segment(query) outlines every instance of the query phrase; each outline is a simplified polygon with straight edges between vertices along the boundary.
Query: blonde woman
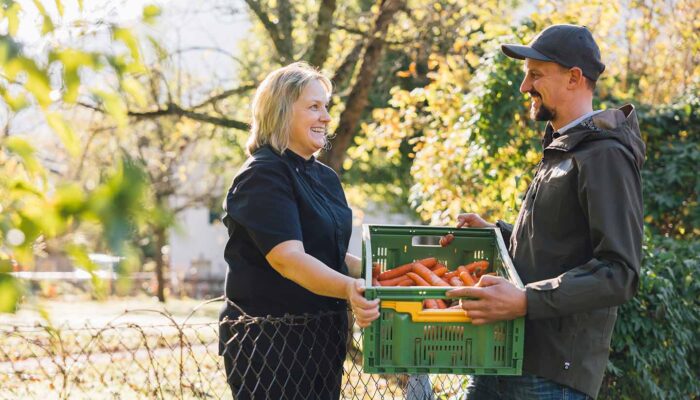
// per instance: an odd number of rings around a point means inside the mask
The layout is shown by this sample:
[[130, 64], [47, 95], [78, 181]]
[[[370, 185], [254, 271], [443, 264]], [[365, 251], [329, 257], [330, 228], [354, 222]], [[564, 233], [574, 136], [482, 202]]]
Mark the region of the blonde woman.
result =
[[[224, 204], [226, 215], [223, 219], [230, 235], [224, 255], [229, 267], [225, 287], [227, 302], [221, 315], [221, 352], [224, 357], [228, 381], [235, 399], [258, 398], [338, 399], [347, 332], [346, 307], [349, 302], [359, 326], [366, 326], [379, 316], [378, 301], [367, 301], [363, 296], [364, 287], [360, 275], [360, 259], [347, 253], [351, 230], [352, 215], [336, 173], [315, 159], [314, 154], [326, 145], [330, 117], [327, 109], [332, 86], [328, 79], [305, 63], [295, 63], [271, 72], [260, 85], [253, 100], [251, 132], [247, 146], [249, 157], [234, 179]], [[286, 314], [297, 316], [324, 313], [324, 318], [301, 318], [299, 323], [262, 322], [244, 326], [226, 323], [241, 316], [241, 310], [250, 315], [280, 317]]]

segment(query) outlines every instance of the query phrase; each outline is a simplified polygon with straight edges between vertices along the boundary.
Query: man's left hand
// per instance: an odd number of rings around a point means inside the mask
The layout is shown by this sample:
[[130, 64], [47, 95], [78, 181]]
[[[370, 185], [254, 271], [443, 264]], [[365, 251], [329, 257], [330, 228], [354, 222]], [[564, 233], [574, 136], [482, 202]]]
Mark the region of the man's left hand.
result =
[[451, 290], [447, 292], [447, 297], [467, 297], [471, 299], [460, 299], [460, 305], [467, 313], [474, 325], [479, 325], [506, 320], [511, 320], [525, 315], [527, 311], [527, 302], [525, 289], [520, 289], [504, 278], [490, 275], [483, 275], [476, 286]]

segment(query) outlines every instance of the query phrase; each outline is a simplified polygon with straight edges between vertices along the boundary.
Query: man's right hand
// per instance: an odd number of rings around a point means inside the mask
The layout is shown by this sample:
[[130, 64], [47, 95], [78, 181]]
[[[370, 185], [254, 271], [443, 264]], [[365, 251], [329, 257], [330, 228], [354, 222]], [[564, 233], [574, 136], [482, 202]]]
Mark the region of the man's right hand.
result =
[[482, 228], [485, 227], [495, 227], [496, 225], [492, 223], [486, 221], [477, 214], [473, 213], [467, 213], [463, 214], [460, 214], [457, 219], [458, 221], [457, 228], [468, 227]]

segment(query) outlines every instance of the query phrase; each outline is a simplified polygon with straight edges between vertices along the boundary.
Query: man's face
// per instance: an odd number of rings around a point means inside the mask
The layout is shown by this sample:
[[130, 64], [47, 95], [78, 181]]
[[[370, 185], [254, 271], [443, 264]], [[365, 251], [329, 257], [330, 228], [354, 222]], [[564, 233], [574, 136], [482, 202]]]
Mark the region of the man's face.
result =
[[567, 99], [565, 96], [566, 92], [565, 88], [569, 78], [569, 74], [567, 69], [555, 63], [542, 61], [526, 58], [524, 67], [525, 75], [520, 87], [520, 92], [530, 94], [532, 100], [530, 111], [530, 117], [535, 120], [540, 121], [550, 121], [555, 120], [557, 113], [557, 106]]

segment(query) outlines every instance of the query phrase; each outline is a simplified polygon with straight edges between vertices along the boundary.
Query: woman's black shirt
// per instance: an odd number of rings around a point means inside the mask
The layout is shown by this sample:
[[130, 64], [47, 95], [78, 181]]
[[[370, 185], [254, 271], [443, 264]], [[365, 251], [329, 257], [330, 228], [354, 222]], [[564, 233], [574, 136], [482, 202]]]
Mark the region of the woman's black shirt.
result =
[[[315, 257], [328, 266], [344, 274], [348, 274], [345, 258], [352, 229], [352, 215], [337, 175], [334, 171], [314, 158], [307, 160], [287, 149], [281, 156], [268, 146], [264, 146], [251, 155], [234, 179], [224, 204], [225, 214], [223, 221], [228, 228], [229, 238], [224, 253], [228, 268], [225, 285], [225, 296], [242, 308], [246, 313], [256, 316], [312, 313], [327, 310], [340, 310], [346, 307], [345, 301], [315, 294], [279, 274], [265, 259], [265, 255], [278, 244], [290, 240], [302, 241], [307, 254]], [[221, 316], [234, 317], [241, 314], [228, 304]]]

